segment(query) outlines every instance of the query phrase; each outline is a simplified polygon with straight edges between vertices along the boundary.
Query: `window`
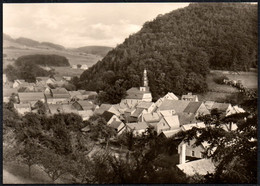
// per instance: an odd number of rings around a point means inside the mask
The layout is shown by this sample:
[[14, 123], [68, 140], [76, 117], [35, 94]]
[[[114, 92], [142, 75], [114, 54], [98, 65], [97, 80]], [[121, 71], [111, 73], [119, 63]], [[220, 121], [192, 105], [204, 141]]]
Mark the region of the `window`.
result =
[[195, 154], [195, 151], [192, 151], [192, 155], [194, 158]]

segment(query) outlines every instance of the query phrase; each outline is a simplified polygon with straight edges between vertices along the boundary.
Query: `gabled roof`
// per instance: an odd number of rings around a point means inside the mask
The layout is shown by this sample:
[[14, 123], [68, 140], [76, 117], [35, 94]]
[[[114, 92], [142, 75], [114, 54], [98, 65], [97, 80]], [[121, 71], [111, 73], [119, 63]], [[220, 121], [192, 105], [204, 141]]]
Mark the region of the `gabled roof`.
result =
[[68, 91], [68, 93], [69, 93], [71, 97], [82, 95], [79, 91]]
[[76, 101], [83, 109], [84, 110], [91, 110], [92, 109], [94, 105], [92, 103], [88, 101], [78, 100], [80, 101]]
[[147, 90], [145, 91], [140, 91], [139, 88], [135, 87], [130, 88], [132, 89], [127, 90], [127, 95], [125, 99], [142, 99], [145, 93], [149, 93], [151, 92]]
[[51, 89], [51, 91], [54, 99], [55, 98], [69, 98], [70, 96], [70, 95], [66, 89], [64, 88], [58, 88], [54, 89]]
[[170, 116], [164, 117], [164, 119], [170, 127], [171, 128], [176, 128], [180, 127], [180, 125], [178, 115], [172, 115], [174, 116]]
[[210, 110], [211, 110], [213, 105], [215, 102], [213, 101], [205, 101], [204, 103], [207, 109]]
[[162, 131], [162, 134], [167, 138], [169, 138], [181, 131], [180, 127], [179, 129], [170, 130], [164, 131]]
[[175, 100], [179, 100], [179, 99], [174, 93], [170, 92], [168, 92], [164, 97], [164, 98], [168, 95], [171, 99]]
[[44, 100], [45, 98], [43, 93], [41, 92], [19, 92], [18, 95], [20, 102], [28, 102], [33, 101]]
[[185, 131], [190, 130], [194, 127], [201, 128], [205, 128], [206, 127], [204, 123], [205, 122], [201, 122], [197, 123], [187, 124], [181, 126], [182, 130]]
[[182, 112], [184, 113], [179, 113], [178, 115], [179, 117], [180, 125], [189, 124], [196, 122], [196, 119], [194, 114], [192, 113], [188, 113]]
[[118, 127], [122, 124], [124, 123], [120, 121], [113, 121], [109, 126], [113, 128], [118, 129]]
[[192, 176], [196, 174], [203, 175], [205, 175], [209, 173], [214, 173], [215, 171], [215, 166], [211, 159], [198, 159], [200, 160], [196, 160], [188, 162], [181, 164], [179, 164], [176, 166], [186, 174], [190, 176]]
[[110, 109], [112, 106], [111, 104], [103, 104], [94, 112], [97, 114], [102, 114], [106, 111]]
[[158, 113], [147, 113], [149, 114], [145, 114], [143, 115], [144, 121], [145, 121], [149, 123], [152, 122], [150, 123], [155, 122], [159, 122], [161, 117], [160, 116]]
[[73, 113], [78, 114], [78, 111], [70, 104], [63, 104], [62, 107], [63, 112], [66, 113]]
[[183, 112], [189, 113], [193, 113], [194, 114], [198, 111], [199, 107], [204, 103], [200, 102], [190, 102], [184, 110]]
[[181, 99], [183, 100], [186, 99], [192, 99], [194, 101], [198, 98], [197, 95], [192, 95], [192, 93], [188, 93], [187, 95], [182, 95]]
[[58, 104], [49, 104], [48, 106], [51, 114], [56, 114], [64, 112], [63, 111], [62, 105]]
[[134, 117], [139, 117], [143, 111], [145, 109], [141, 108], [137, 108], [131, 116]]
[[189, 101], [179, 100], [171, 100], [165, 99], [161, 105], [160, 105], [159, 109], [162, 110], [173, 110], [177, 113], [179, 113], [183, 112], [189, 103]]
[[153, 105], [155, 103], [152, 102], [148, 102], [142, 101], [138, 103], [136, 107], [138, 108], [142, 108], [147, 109]]
[[78, 113], [81, 117], [85, 118], [83, 117], [89, 117], [93, 115], [93, 111], [91, 110], [81, 110], [83, 111], [78, 111]]
[[112, 118], [114, 114], [108, 111], [105, 111], [102, 115], [102, 116], [106, 121], [107, 122]]
[[133, 130], [140, 130], [148, 128], [148, 124], [145, 122], [140, 122], [136, 123], [129, 123], [125, 124], [128, 125], [126, 126]]
[[218, 109], [220, 111], [226, 111], [231, 104], [229, 103], [219, 103], [215, 102], [212, 107], [212, 109]]

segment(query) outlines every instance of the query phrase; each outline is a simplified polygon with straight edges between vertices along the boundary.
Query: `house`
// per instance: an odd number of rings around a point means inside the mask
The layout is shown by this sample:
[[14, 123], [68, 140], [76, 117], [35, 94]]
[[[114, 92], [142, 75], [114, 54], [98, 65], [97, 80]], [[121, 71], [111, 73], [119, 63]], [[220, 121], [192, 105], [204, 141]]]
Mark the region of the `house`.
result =
[[158, 110], [157, 113], [164, 117], [169, 116], [175, 115], [176, 114], [175, 110]]
[[83, 121], [85, 121], [89, 119], [94, 113], [92, 110], [78, 110], [78, 113], [81, 117]]
[[74, 108], [72, 104], [63, 104], [61, 106], [64, 114], [65, 113], [71, 113], [78, 114], [78, 110], [75, 108]]
[[182, 131], [186, 131], [190, 130], [194, 127], [199, 128], [204, 128], [207, 126], [203, 123], [205, 122], [199, 122], [195, 123], [187, 124], [181, 126]]
[[126, 130], [129, 132], [133, 132], [133, 135], [136, 136], [141, 136], [142, 134], [146, 132], [147, 128], [149, 128], [148, 124], [145, 122], [139, 122], [135, 123], [126, 123]]
[[209, 110], [208, 110], [203, 102], [190, 102], [184, 110], [183, 112], [186, 113], [190, 114], [190, 113], [195, 115], [195, 117], [199, 116], [200, 115], [205, 115], [210, 114]]
[[[9, 103], [9, 100], [12, 94], [16, 94], [16, 96], [18, 92], [17, 88], [5, 88], [4, 86], [3, 91], [3, 102], [7, 103], [8, 101]], [[18, 100], [18, 97], [17, 98]]]
[[212, 161], [211, 159], [207, 159], [203, 158], [205, 159], [201, 159], [184, 163], [176, 165], [180, 170], [188, 176], [194, 176], [195, 174], [202, 175], [213, 174], [215, 171], [216, 166], [215, 165]]
[[144, 122], [151, 123], [159, 122], [161, 118], [161, 115], [157, 113], [152, 112], [152, 113], [143, 114], [143, 118], [142, 116]]
[[115, 121], [113, 120], [109, 125], [109, 127], [114, 128], [117, 133], [117, 135], [119, 135], [123, 133], [126, 129], [126, 125], [121, 121]]
[[80, 69], [85, 70], [89, 69], [87, 68], [89, 67], [85, 64], [83, 64]]
[[98, 92], [93, 91], [79, 90], [77, 91], [80, 92], [82, 96], [79, 98], [85, 100], [87, 99], [90, 100], [95, 100], [98, 94], [96, 93]]
[[174, 93], [170, 92], [169, 92], [162, 98], [173, 100], [179, 100], [179, 99]]
[[211, 108], [210, 111], [214, 109], [216, 109], [222, 113], [226, 116], [227, 116], [227, 114], [231, 112], [232, 108], [231, 104], [229, 103], [220, 103], [214, 102], [214, 103]]
[[64, 88], [58, 88], [54, 89], [49, 90], [51, 91], [51, 95], [47, 96], [46, 94], [47, 102], [49, 104], [55, 104], [60, 103], [58, 104], [64, 103], [68, 103], [70, 99], [70, 95], [66, 89]]
[[13, 88], [17, 88], [20, 87], [21, 84], [25, 83], [25, 80], [19, 79], [15, 80], [14, 79]]
[[85, 101], [81, 100], [77, 100], [79, 101], [75, 101], [72, 105], [78, 110], [92, 110], [92, 112], [95, 108], [95, 105], [93, 104], [89, 101], [83, 100]]
[[235, 106], [234, 106], [231, 108], [227, 110], [226, 116], [228, 116], [234, 114], [245, 113], [245, 110], [244, 109], [237, 106], [237, 105]]
[[143, 121], [141, 120], [143, 120], [142, 117], [143, 114], [147, 114], [148, 113], [146, 109], [142, 108], [136, 108], [134, 112], [132, 112], [134, 113], [130, 115], [131, 119], [130, 118], [131, 122]]
[[115, 114], [115, 115], [120, 116], [120, 112], [118, 111], [116, 107], [115, 107], [111, 104], [102, 104], [97, 110], [96, 108], [95, 114], [102, 114], [106, 111], [108, 111]]
[[198, 100], [198, 96], [196, 95], [192, 95], [192, 93], [188, 93], [187, 95], [182, 95], [181, 100], [190, 101], [197, 102]]
[[155, 109], [156, 107], [154, 103], [152, 102], [148, 102], [143, 101], [139, 102], [136, 106], [137, 110], [138, 108], [140, 109], [144, 109], [148, 112], [146, 113], [152, 113]]
[[160, 106], [159, 108], [158, 106], [157, 112], [160, 111], [168, 111], [172, 112], [174, 110], [176, 114], [181, 113], [183, 112], [188, 105], [189, 103], [189, 101], [179, 100], [171, 100], [165, 99]]
[[162, 131], [178, 129], [180, 129], [180, 125], [178, 115], [173, 115], [175, 116], [169, 116], [161, 118], [161, 120], [157, 123], [153, 123], [150, 125], [154, 127], [154, 131], [156, 131], [159, 136]]
[[49, 113], [53, 115], [56, 114], [63, 113], [63, 109], [61, 105], [59, 104], [50, 104], [48, 105], [49, 111]]
[[70, 76], [63, 76], [63, 79], [67, 81], [69, 81], [73, 78]]
[[147, 72], [145, 68], [143, 78], [143, 87], [133, 87], [128, 90], [127, 91], [127, 95], [125, 99], [127, 100], [131, 100], [142, 101], [150, 102], [152, 101], [152, 97], [151, 93], [149, 89], [147, 76]]
[[137, 100], [132, 100], [134, 99], [130, 100], [122, 99], [120, 103], [119, 104], [120, 107], [123, 108], [132, 108], [137, 106], [135, 105], [137, 105], [139, 101]]
[[136, 110], [136, 108], [128, 108], [130, 109], [126, 109], [124, 113], [124, 117], [126, 122], [129, 123], [137, 121], [137, 118], [134, 118], [132, 117], [134, 113]]
[[22, 104], [14, 104], [14, 107], [18, 113], [18, 114], [23, 115], [29, 112], [31, 112], [31, 107], [29, 103], [26, 103]]
[[74, 101], [79, 100], [84, 100], [82, 95], [81, 92], [77, 91], [68, 91], [68, 92], [70, 95], [70, 99]]
[[78, 68], [77, 65], [72, 65], [71, 69], [72, 68], [73, 69], [77, 69]]
[[181, 128], [177, 129], [173, 129], [173, 130], [162, 131], [160, 134], [160, 136], [162, 136], [166, 138], [170, 138], [177, 134], [177, 133], [181, 131]]
[[196, 174], [203, 175], [205, 175], [209, 173], [214, 173], [215, 169], [215, 166], [213, 162], [209, 159], [204, 158], [204, 154], [205, 150], [210, 146], [207, 142], [202, 142], [200, 145], [196, 146], [195, 143], [195, 139], [193, 139], [188, 142], [183, 141], [178, 145], [179, 163], [177, 166], [179, 169], [189, 176], [192, 176]]
[[48, 77], [36, 77], [36, 83], [40, 83], [45, 86], [49, 84], [54, 85], [55, 85], [56, 82], [55, 79]]
[[31, 103], [32, 105], [39, 101], [45, 102], [45, 97], [43, 93], [41, 92], [19, 92], [18, 94], [19, 102], [22, 103]]
[[197, 120], [196, 119], [195, 115], [192, 113], [188, 113], [182, 112], [184, 113], [180, 113], [178, 114], [180, 123], [181, 126], [187, 124], [196, 123]]

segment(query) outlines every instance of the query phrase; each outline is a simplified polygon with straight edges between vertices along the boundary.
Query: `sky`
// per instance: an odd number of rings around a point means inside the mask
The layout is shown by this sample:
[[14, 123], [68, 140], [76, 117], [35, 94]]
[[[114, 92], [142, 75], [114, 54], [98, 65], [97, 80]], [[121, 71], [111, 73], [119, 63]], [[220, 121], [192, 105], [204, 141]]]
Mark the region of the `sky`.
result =
[[189, 5], [189, 3], [40, 3], [42, 4], [33, 3], [29, 4], [21, 3], [19, 4], [3, 4], [3, 32], [14, 38], [25, 37], [42, 42], [51, 42], [62, 45], [68, 48], [73, 48], [77, 47], [95, 45], [116, 47], [116, 45], [121, 43], [131, 34], [138, 32], [146, 21], [151, 21], [159, 14], [164, 14]]

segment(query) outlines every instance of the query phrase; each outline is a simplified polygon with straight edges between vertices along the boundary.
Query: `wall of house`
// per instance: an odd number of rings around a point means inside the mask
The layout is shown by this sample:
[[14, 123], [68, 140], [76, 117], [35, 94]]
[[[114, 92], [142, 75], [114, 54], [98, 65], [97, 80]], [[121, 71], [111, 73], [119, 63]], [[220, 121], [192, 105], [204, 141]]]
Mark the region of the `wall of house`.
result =
[[158, 135], [163, 131], [170, 130], [170, 128], [164, 119], [161, 119], [158, 123], [155, 128], [157, 129], [155, 129]]
[[[186, 156], [198, 158], [202, 158], [202, 151], [203, 153], [205, 149], [204, 148], [202, 145], [196, 146], [195, 147], [193, 146], [195, 142], [195, 139], [191, 140], [188, 144], [188, 142], [185, 142], [186, 145]], [[178, 147], [178, 152], [180, 155], [181, 146], [184, 142], [181, 142]]]
[[121, 120], [115, 115], [113, 115], [107, 123], [107, 125], [110, 125], [113, 121], [117, 121], [121, 122]]
[[198, 110], [196, 114], [195, 112], [195, 116], [197, 116], [201, 114], [201, 115], [205, 115], [210, 114], [210, 111], [206, 108], [205, 104], [201, 104], [201, 105]]

